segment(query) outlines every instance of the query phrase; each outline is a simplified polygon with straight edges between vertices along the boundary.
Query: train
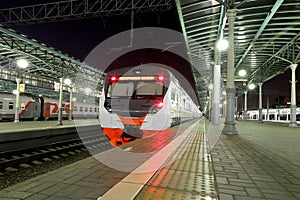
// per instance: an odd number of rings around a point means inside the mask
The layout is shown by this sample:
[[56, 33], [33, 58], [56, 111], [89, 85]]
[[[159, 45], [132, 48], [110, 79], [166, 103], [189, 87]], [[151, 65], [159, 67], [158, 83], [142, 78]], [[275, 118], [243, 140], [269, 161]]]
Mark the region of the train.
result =
[[201, 117], [202, 113], [199, 108], [180, 84], [177, 78], [168, 70], [161, 67], [144, 66], [121, 68], [108, 72], [105, 81], [102, 92], [102, 97], [99, 114], [100, 123], [103, 133], [110, 141], [113, 146], [119, 146], [143, 137], [151, 135], [154, 132], [165, 130], [170, 127], [192, 119]]
[[[20, 105], [19, 120], [49, 120], [58, 118], [58, 99], [51, 98], [39, 96], [20, 95]], [[0, 121], [13, 121], [15, 116], [16, 99], [16, 95], [9, 93], [0, 93]], [[89, 103], [74, 101], [72, 104], [72, 118], [98, 118], [99, 112], [99, 106], [94, 103]], [[63, 105], [63, 111], [62, 115], [64, 119], [68, 119], [70, 110], [70, 105], [68, 100], [63, 100], [62, 107]]]
[[[269, 111], [266, 109], [262, 109], [262, 119], [267, 121], [271, 121], [286, 122], [286, 123], [290, 122], [291, 117], [290, 114], [291, 111], [290, 108], [281, 108], [275, 109], [271, 108], [273, 109], [269, 109]], [[247, 119], [252, 120], [257, 120], [259, 116], [259, 111], [257, 110], [251, 110], [247, 111]], [[296, 121], [300, 121], [300, 107], [296, 108]]]

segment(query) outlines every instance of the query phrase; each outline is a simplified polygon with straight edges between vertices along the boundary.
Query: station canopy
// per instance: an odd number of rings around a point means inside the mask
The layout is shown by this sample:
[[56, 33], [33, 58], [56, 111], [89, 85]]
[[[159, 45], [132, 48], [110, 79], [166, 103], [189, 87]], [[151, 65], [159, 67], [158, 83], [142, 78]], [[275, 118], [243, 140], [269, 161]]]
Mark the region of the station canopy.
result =
[[[89, 87], [91, 91], [97, 92], [101, 86], [101, 79], [104, 75], [103, 72], [76, 59], [64, 53], [34, 39], [20, 33], [3, 25], [0, 25], [0, 63], [2, 75], [3, 76], [3, 71], [7, 71], [10, 77], [6, 78], [14, 82], [16, 77], [25, 78], [29, 76], [34, 79], [52, 83], [59, 82], [60, 78], [69, 79], [74, 83], [73, 87], [78, 91], [83, 90]], [[20, 69], [16, 63], [21, 59], [28, 61], [29, 65], [26, 69]], [[35, 90], [40, 90], [41, 94], [45, 94], [45, 89], [43, 88], [36, 87]], [[38, 93], [40, 91], [34, 91]]]
[[[227, 9], [236, 9], [236, 16], [234, 26], [234, 62], [236, 90], [239, 94], [243, 93], [249, 83], [263, 83], [284, 72], [288, 69], [291, 64], [298, 64], [300, 59], [299, 47], [300, 25], [300, 1], [296, 0], [265, 0], [261, 1], [255, 0], [176, 0], [176, 4], [182, 28], [185, 35], [187, 45], [192, 65], [201, 71], [202, 79], [198, 80], [198, 83], [208, 86], [211, 81], [214, 61], [214, 53], [216, 41], [221, 38], [228, 40], [228, 20], [226, 15]], [[226, 81], [227, 50], [221, 52], [221, 74], [223, 81]], [[247, 74], [242, 77], [239, 74], [239, 70], [245, 70]]]

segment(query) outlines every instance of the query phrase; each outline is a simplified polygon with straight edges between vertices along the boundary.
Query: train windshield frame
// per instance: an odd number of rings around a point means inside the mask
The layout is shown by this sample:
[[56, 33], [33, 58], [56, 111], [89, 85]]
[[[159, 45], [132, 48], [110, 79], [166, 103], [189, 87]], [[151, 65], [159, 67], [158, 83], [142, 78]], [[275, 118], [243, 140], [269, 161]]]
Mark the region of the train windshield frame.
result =
[[109, 83], [106, 92], [106, 98], [110, 99], [111, 98], [115, 99], [116, 98], [120, 98], [141, 99], [162, 99], [164, 95], [165, 91], [165, 86], [163, 82], [159, 82], [154, 80], [117, 80], [119, 81], [111, 82]]

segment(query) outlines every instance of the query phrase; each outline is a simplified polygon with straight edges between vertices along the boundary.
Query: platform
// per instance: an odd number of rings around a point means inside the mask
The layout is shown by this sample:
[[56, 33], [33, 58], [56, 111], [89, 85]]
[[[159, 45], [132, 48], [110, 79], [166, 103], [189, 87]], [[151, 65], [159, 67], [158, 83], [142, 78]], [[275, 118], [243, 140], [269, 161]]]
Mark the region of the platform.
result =
[[0, 143], [5, 142], [17, 140], [31, 139], [37, 137], [41, 137], [53, 135], [64, 134], [70, 132], [76, 132], [76, 129], [80, 127], [86, 127], [90, 126], [101, 125], [97, 119], [76, 119], [74, 120], [63, 120], [63, 124], [58, 126], [56, 121], [48, 120], [50, 121], [22, 121], [18, 123], [10, 122], [0, 122]]
[[230, 136], [220, 134], [223, 124], [218, 126], [209, 124], [206, 120], [189, 122], [150, 138], [145, 138], [106, 152], [86, 159], [65, 167], [31, 179], [0, 191], [0, 199], [117, 199], [219, 199], [224, 200], [257, 199], [300, 199], [300, 166], [299, 155], [300, 151], [299, 140], [300, 129], [254, 122], [242, 121], [237, 121], [237, 128], [240, 135]]

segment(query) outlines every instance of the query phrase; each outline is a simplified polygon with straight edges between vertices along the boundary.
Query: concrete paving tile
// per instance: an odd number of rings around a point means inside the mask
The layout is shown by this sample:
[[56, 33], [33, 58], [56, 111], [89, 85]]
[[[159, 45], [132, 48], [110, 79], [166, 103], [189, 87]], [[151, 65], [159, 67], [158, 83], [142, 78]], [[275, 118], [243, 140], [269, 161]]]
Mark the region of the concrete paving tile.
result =
[[248, 177], [248, 180], [250, 176], [246, 173], [244, 172], [238, 172], [237, 175], [240, 179], [247, 179]]
[[37, 193], [36, 194], [32, 194], [34, 195], [28, 197], [28, 198], [25, 199], [27, 200], [43, 200], [49, 197], [50, 196], [46, 195]]
[[59, 191], [55, 193], [56, 196], [65, 197], [67, 199], [70, 195], [71, 194], [76, 191], [78, 191], [82, 188], [81, 187], [74, 185], [69, 185], [69, 186], [64, 188], [64, 189]]
[[34, 194], [34, 193], [29, 192], [15, 191], [8, 191], [10, 192], [6, 192], [2, 194], [1, 195], [1, 199], [2, 197], [4, 198], [19, 199], [23, 199], [28, 197]]
[[249, 187], [245, 187], [246, 191], [248, 194], [248, 196], [253, 197], [263, 197], [262, 193], [256, 188], [252, 187], [254, 188]]
[[56, 196], [54, 195], [56, 194], [52, 195], [44, 199], [44, 200], [75, 200], [77, 199], [68, 198], [66, 199], [66, 197], [62, 197]]
[[240, 182], [230, 181], [230, 183], [229, 184], [233, 186], [237, 186], [246, 187], [244, 188], [249, 187], [256, 187], [256, 185], [255, 184], [251, 182], [251, 183]]
[[55, 186], [55, 183], [41, 182], [36, 182], [39, 183], [38, 185], [27, 190], [30, 192], [37, 193], [46, 189], [53, 186], [54, 184]]
[[234, 196], [235, 200], [264, 200], [262, 199], [266, 200], [267, 200], [267, 199], [260, 197], [254, 197], [244, 196], [236, 195]]
[[84, 199], [85, 196], [90, 193], [93, 192], [94, 189], [92, 188], [85, 187], [81, 187], [80, 189], [75, 191], [71, 193], [70, 193], [68, 197], [71, 198], [78, 199], [82, 200], [80, 199]]
[[220, 194], [219, 195], [220, 199], [223, 200], [235, 200], [233, 195], [227, 194], [222, 194], [224, 193]]
[[31, 182], [23, 185], [19, 185], [18, 189], [16, 190], [21, 191], [26, 191], [31, 189], [32, 188], [39, 186], [41, 183], [39, 182]]
[[220, 184], [229, 184], [228, 179], [226, 178], [220, 177], [216, 177], [217, 183]]
[[247, 193], [244, 191], [239, 190], [225, 189], [219, 187], [218, 191], [222, 193], [236, 195], [247, 196]]
[[41, 194], [52, 195], [50, 194], [55, 194], [61, 190], [63, 190], [68, 186], [70, 185], [62, 183], [58, 183], [40, 192]]
[[254, 182], [257, 186], [259, 188], [264, 189], [262, 188], [267, 189], [271, 189], [271, 187], [268, 182], [264, 181], [254, 181]]
[[228, 189], [241, 191], [245, 191], [245, 188], [242, 186], [238, 186], [227, 184], [218, 184], [218, 188], [221, 189]]
[[287, 195], [275, 194], [270, 194], [268, 193], [263, 195], [265, 196], [267, 200], [271, 199], [274, 200], [272, 199], [277, 200], [299, 200], [299, 199], [291, 195]]
[[101, 187], [97, 188], [92, 191], [84, 196], [84, 198], [91, 198], [95, 200], [96, 198], [97, 200], [99, 196], [100, 197], [104, 195], [110, 188], [104, 187]]
[[300, 193], [300, 185], [292, 185], [288, 184], [290, 185], [284, 185], [284, 186], [287, 190], [291, 192]]
[[78, 182], [84, 178], [82, 176], [78, 176], [76, 175], [74, 176], [73, 176], [62, 181], [62, 183], [70, 184], [74, 184]]
[[103, 184], [103, 180], [102, 180], [98, 182], [92, 182], [80, 181], [76, 183], [75, 184], [75, 185], [80, 186], [93, 188], [102, 187], [104, 183]]
[[291, 177], [287, 177], [287, 180], [292, 184], [300, 185], [300, 179], [295, 178]]
[[300, 198], [300, 192], [292, 192], [293, 197], [294, 196], [299, 200]]

